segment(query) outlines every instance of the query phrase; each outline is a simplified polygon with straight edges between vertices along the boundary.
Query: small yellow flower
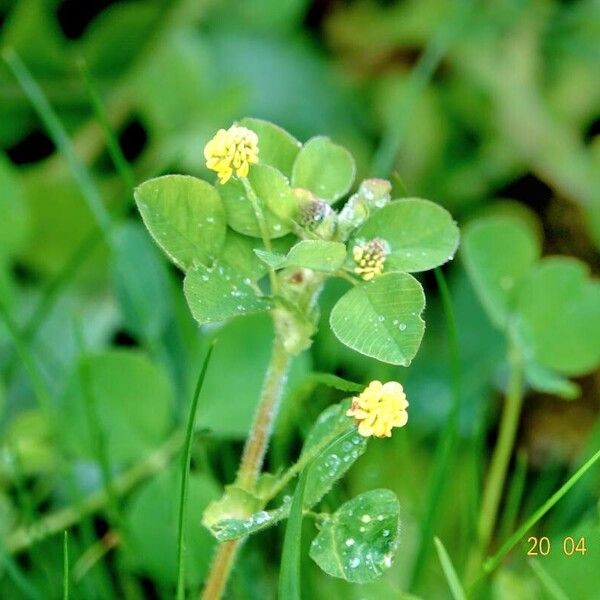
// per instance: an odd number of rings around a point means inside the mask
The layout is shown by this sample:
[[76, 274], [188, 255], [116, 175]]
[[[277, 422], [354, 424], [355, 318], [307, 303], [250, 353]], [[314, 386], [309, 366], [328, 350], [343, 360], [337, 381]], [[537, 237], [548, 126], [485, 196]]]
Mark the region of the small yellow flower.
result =
[[234, 171], [237, 176], [244, 177], [248, 175], [250, 164], [258, 164], [258, 137], [254, 131], [240, 126], [232, 125], [228, 130], [220, 129], [204, 148], [204, 154], [207, 167], [216, 172], [221, 184], [227, 183]]
[[360, 275], [364, 280], [368, 281], [383, 273], [385, 260], [388, 250], [387, 243], [382, 238], [375, 238], [366, 243], [358, 244], [353, 247], [353, 259], [357, 265], [353, 271]]
[[345, 414], [354, 418], [358, 426], [358, 433], [365, 437], [391, 437], [393, 427], [403, 427], [408, 422], [408, 415], [406, 410], [409, 404], [401, 384], [393, 381], [383, 384], [375, 379], [359, 396], [353, 398], [351, 407]]

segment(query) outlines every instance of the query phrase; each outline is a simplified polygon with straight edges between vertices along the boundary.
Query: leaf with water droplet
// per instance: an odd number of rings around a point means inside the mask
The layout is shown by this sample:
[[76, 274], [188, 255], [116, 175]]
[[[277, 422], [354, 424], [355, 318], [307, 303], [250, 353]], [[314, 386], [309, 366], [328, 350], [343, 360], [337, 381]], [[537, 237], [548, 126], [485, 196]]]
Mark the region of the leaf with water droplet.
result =
[[339, 404], [331, 406], [321, 413], [306, 439], [301, 455], [305, 455], [324, 443], [328, 438], [333, 441], [324, 447], [320, 454], [313, 462], [309, 470], [304, 498], [305, 506], [310, 507], [317, 503], [350, 468], [355, 461], [364, 453], [367, 445], [367, 439], [357, 433], [353, 419], [345, 414], [352, 402], [348, 399]]
[[184, 282], [184, 293], [193, 316], [201, 324], [222, 321], [240, 315], [244, 315], [266, 311], [272, 307], [268, 300], [257, 295], [248, 280], [226, 265], [215, 264], [211, 269], [200, 264], [187, 272]]
[[316, 136], [307, 141], [296, 158], [293, 166], [292, 177], [292, 186], [307, 189], [320, 198], [328, 202], [333, 202], [346, 194], [349, 190], [354, 180], [356, 168], [352, 155], [344, 148], [336, 144], [326, 137]]
[[276, 269], [288, 267], [302, 267], [325, 272], [333, 272], [339, 269], [345, 261], [346, 255], [346, 248], [344, 244], [338, 242], [319, 240], [302, 240], [293, 246], [286, 255], [271, 253], [263, 250], [255, 249], [255, 254], [266, 264]]
[[[298, 202], [289, 185], [284, 175], [276, 169], [265, 164], [252, 165], [248, 178], [263, 213], [268, 231], [271, 238], [280, 238], [291, 231], [291, 220], [296, 214]], [[247, 196], [243, 183], [238, 178], [231, 178], [226, 184], [217, 186], [218, 191], [223, 201], [227, 216], [227, 222], [232, 229], [244, 235], [261, 238], [261, 231], [251, 201]]]
[[428, 200], [417, 198], [407, 198], [393, 201], [371, 215], [356, 232], [351, 240], [381, 238], [385, 240], [389, 248], [389, 253], [386, 257], [384, 271], [417, 272], [428, 270], [443, 264], [452, 258], [457, 249], [459, 240], [459, 230], [451, 215], [442, 207]]
[[157, 243], [174, 263], [182, 269], [187, 270], [197, 263], [207, 264], [219, 255], [225, 240], [226, 229], [225, 210], [217, 192], [213, 186], [202, 180], [190, 176], [176, 175], [168, 175], [146, 181], [135, 189], [134, 196], [145, 225]]
[[491, 320], [501, 328], [507, 325], [510, 314], [513, 310], [521, 284], [539, 258], [541, 251], [540, 243], [527, 223], [514, 216], [493, 216], [477, 220], [468, 226], [463, 237], [462, 251], [468, 274], [479, 297]]
[[424, 330], [424, 322], [420, 317], [425, 305], [425, 298], [422, 287], [413, 276], [403, 273], [387, 273], [369, 282], [351, 288], [335, 305], [330, 316], [330, 324], [334, 333], [340, 341], [349, 347], [365, 355], [393, 364], [408, 366], [419, 348]]
[[295, 159], [301, 147], [301, 143], [285, 130], [274, 124], [264, 120], [253, 118], [244, 118], [239, 123], [239, 125], [250, 129], [258, 135], [259, 141], [259, 160], [261, 164], [266, 164], [276, 168], [287, 176], [291, 175], [292, 167]]
[[383, 488], [364, 493], [345, 503], [324, 523], [319, 533], [311, 544], [310, 555], [323, 571], [330, 575], [355, 583], [367, 583], [382, 575], [384, 571], [391, 567], [393, 556], [399, 542], [399, 503], [394, 493]]

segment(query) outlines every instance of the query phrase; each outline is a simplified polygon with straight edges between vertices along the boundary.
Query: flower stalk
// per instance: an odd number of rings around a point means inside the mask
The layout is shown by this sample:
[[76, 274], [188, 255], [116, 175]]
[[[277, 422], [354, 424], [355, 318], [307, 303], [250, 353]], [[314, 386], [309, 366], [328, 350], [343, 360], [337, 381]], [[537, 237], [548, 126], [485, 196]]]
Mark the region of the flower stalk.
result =
[[[270, 364], [265, 379], [257, 412], [245, 445], [235, 484], [240, 487], [250, 492], [254, 489], [260, 473], [274, 424], [278, 411], [291, 360], [291, 356], [286, 352], [280, 335], [277, 330], [276, 322], [276, 334]], [[220, 543], [214, 558], [209, 576], [207, 580], [201, 598], [205, 600], [217, 600], [222, 597], [234, 563], [237, 552], [244, 540], [240, 539]]]
[[473, 580], [483, 561], [484, 556], [488, 549], [496, 523], [500, 502], [513, 449], [520, 417], [523, 397], [523, 371], [520, 356], [513, 350], [509, 358], [510, 366], [510, 377], [502, 413], [497, 441], [492, 457], [484, 489], [481, 507], [477, 527], [477, 540], [475, 548], [469, 559], [467, 566], [467, 580]]

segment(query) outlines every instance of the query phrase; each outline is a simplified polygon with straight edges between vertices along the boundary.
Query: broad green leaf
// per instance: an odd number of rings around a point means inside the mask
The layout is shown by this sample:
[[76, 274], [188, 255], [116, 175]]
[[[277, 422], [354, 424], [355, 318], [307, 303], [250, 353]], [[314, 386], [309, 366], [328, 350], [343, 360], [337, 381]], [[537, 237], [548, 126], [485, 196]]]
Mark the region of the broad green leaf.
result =
[[18, 177], [4, 157], [0, 154], [0, 257], [10, 256], [22, 248], [28, 233], [28, 216], [23, 191], [20, 187]]
[[306, 467], [301, 474], [293, 498], [284, 538], [279, 576], [278, 597], [288, 600], [301, 600], [301, 544], [304, 495], [307, 478]]
[[[350, 468], [355, 461], [363, 454], [367, 446], [367, 439], [356, 432], [356, 427], [353, 420], [345, 414], [350, 405], [350, 399], [341, 403], [331, 406], [324, 410], [309, 433], [302, 450], [302, 455], [306, 455], [321, 444], [326, 444], [317, 457], [313, 460], [309, 469], [304, 499], [305, 505], [310, 507], [316, 504]], [[326, 443], [329, 438], [332, 443]]]
[[[270, 238], [280, 238], [291, 231], [291, 219], [295, 216], [297, 208], [297, 200], [290, 187], [284, 175], [276, 169], [265, 164], [258, 164], [251, 167], [248, 180], [257, 198], [265, 219]], [[231, 228], [244, 235], [260, 238], [261, 234], [256, 215], [243, 183], [237, 178], [233, 177], [225, 185], [218, 185], [218, 189], [226, 209], [228, 223]]]
[[346, 194], [350, 189], [354, 180], [356, 168], [352, 155], [344, 148], [332, 142], [329, 138], [319, 136], [310, 139], [303, 147], [295, 160], [292, 173], [292, 186], [306, 189], [312, 192], [318, 197], [329, 202], [334, 202]]
[[389, 273], [352, 288], [337, 302], [330, 315], [330, 323], [332, 330], [341, 342], [360, 353], [387, 363], [408, 366], [418, 350], [424, 331], [424, 322], [420, 316], [425, 306], [425, 298], [423, 290], [418, 281], [410, 275], [402, 273]]
[[[160, 473], [133, 494], [125, 508], [124, 519], [128, 534], [128, 543], [124, 549], [124, 562], [126, 569], [155, 578], [168, 586], [177, 582], [177, 507], [178, 495], [174, 492], [180, 483], [180, 471], [177, 467], [180, 461], [173, 461], [172, 467]], [[208, 571], [211, 559], [214, 540], [207, 530], [202, 526], [198, 517], [206, 505], [218, 496], [218, 489], [214, 482], [203, 475], [192, 473], [189, 478], [188, 501], [186, 507], [186, 524], [185, 535], [186, 541], [185, 564], [186, 579], [189, 585], [199, 585]]]
[[525, 366], [525, 376], [528, 383], [537, 391], [558, 396], [568, 400], [576, 399], [580, 394], [580, 389], [577, 384], [564, 377], [552, 370], [541, 366], [534, 361], [529, 361]]
[[[247, 434], [257, 408], [265, 372], [268, 368], [274, 335], [272, 320], [265, 312], [235, 319], [218, 328], [211, 328], [206, 334], [205, 342], [207, 346], [214, 338], [218, 339], [211, 360], [211, 366], [207, 373], [199, 403], [198, 417], [196, 423], [197, 428], [209, 429], [212, 436], [221, 439], [243, 439]], [[309, 353], [303, 353], [292, 360], [288, 381], [284, 393], [284, 398], [311, 369]], [[197, 360], [201, 360], [201, 353]]]
[[[240, 234], [229, 228], [227, 234], [224, 247], [221, 254], [220, 261], [231, 267], [239, 274], [245, 278], [247, 277], [253, 280], [257, 280], [267, 273], [267, 269], [266, 264], [260, 260], [254, 250], [256, 249], [264, 251], [264, 247], [261, 240]], [[286, 253], [296, 238], [290, 235], [272, 240], [273, 251]]]
[[[114, 350], [88, 357], [86, 373], [76, 372], [59, 406], [59, 420], [65, 445], [72, 453], [81, 458], [92, 459], [97, 457], [94, 432], [90, 427], [90, 417], [96, 417], [112, 465], [140, 458], [163, 441], [168, 431], [172, 406], [172, 395], [168, 380], [162, 370], [141, 353], [132, 351]], [[88, 413], [87, 402], [92, 403], [92, 414]], [[88, 386], [86, 392], [83, 386]]]
[[252, 130], [258, 135], [259, 141], [259, 158], [260, 164], [267, 164], [277, 169], [287, 176], [291, 176], [292, 168], [296, 157], [301, 147], [301, 143], [285, 130], [274, 124], [260, 119], [252, 118], [244, 118], [238, 123], [242, 126]]
[[410, 272], [424, 271], [439, 266], [452, 259], [458, 246], [459, 232], [456, 224], [449, 213], [442, 207], [430, 201], [418, 198], [408, 198], [394, 201], [372, 214], [353, 236], [354, 241], [363, 240], [368, 241], [375, 238], [385, 239], [389, 249], [384, 268], [385, 272], [393, 271]]
[[186, 270], [197, 264], [208, 264], [219, 255], [225, 239], [226, 227], [225, 212], [218, 194], [213, 186], [202, 180], [190, 176], [176, 175], [166, 175], [145, 182], [136, 188], [134, 195], [136, 202], [146, 226], [157, 243], [175, 264]]
[[125, 223], [117, 228], [113, 235], [113, 276], [118, 299], [122, 310], [126, 328], [142, 339], [154, 340], [159, 336], [166, 326], [170, 318], [169, 285], [168, 275], [159, 252], [146, 235], [141, 225], [136, 223]]
[[332, 576], [344, 579], [353, 583], [367, 583], [382, 575], [392, 564], [392, 559], [399, 541], [399, 503], [393, 492], [382, 488], [364, 493], [345, 503], [324, 523], [319, 533], [311, 544], [310, 555], [323, 571]]
[[21, 411], [10, 420], [3, 435], [2, 446], [13, 459], [10, 471], [14, 471], [17, 466], [22, 475], [31, 475], [52, 472], [59, 463], [56, 444], [53, 442], [52, 427], [47, 415], [41, 410], [34, 408]]
[[541, 252], [540, 243], [528, 224], [515, 218], [506, 216], [493, 216], [476, 221], [467, 228], [463, 236], [462, 249], [466, 267], [474, 287], [491, 320], [500, 327], [506, 326], [510, 313], [514, 310], [516, 299], [522, 283], [539, 258]]
[[345, 245], [339, 242], [316, 240], [302, 240], [292, 247], [286, 256], [280, 254], [270, 253], [260, 250], [255, 250], [256, 255], [266, 264], [276, 269], [288, 267], [303, 267], [319, 271], [334, 272], [338, 270], [344, 262], [346, 257], [346, 249]]
[[271, 309], [271, 303], [266, 299], [259, 296], [250, 279], [241, 276], [229, 266], [216, 264], [210, 268], [200, 265], [186, 273], [184, 284], [184, 293], [193, 316], [201, 324], [224, 321], [235, 316], [265, 311]]
[[518, 315], [517, 327], [520, 340], [524, 347], [526, 356], [531, 356], [541, 365], [564, 375], [573, 376], [585, 374], [596, 368], [600, 362], [600, 281], [590, 278], [587, 266], [578, 260], [564, 257], [543, 259], [523, 284], [517, 306]]

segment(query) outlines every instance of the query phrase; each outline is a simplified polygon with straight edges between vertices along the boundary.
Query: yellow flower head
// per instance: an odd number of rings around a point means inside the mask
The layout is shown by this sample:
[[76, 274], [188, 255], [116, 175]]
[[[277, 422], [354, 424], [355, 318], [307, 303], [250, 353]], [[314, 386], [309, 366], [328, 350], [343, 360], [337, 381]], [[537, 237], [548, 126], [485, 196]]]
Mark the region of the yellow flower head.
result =
[[375, 379], [359, 396], [353, 398], [351, 407], [345, 414], [354, 418], [358, 426], [358, 433], [365, 437], [391, 437], [392, 428], [405, 426], [408, 420], [407, 408], [409, 404], [401, 384], [393, 381], [383, 384]]
[[244, 177], [248, 175], [250, 164], [258, 164], [258, 137], [255, 132], [244, 127], [233, 125], [228, 129], [220, 129], [204, 148], [204, 154], [207, 167], [216, 172], [221, 184], [227, 183], [235, 170], [237, 176]]
[[387, 243], [382, 238], [375, 238], [366, 243], [358, 244], [353, 247], [353, 259], [357, 265], [353, 271], [360, 275], [366, 282], [383, 273], [385, 260], [388, 249]]

